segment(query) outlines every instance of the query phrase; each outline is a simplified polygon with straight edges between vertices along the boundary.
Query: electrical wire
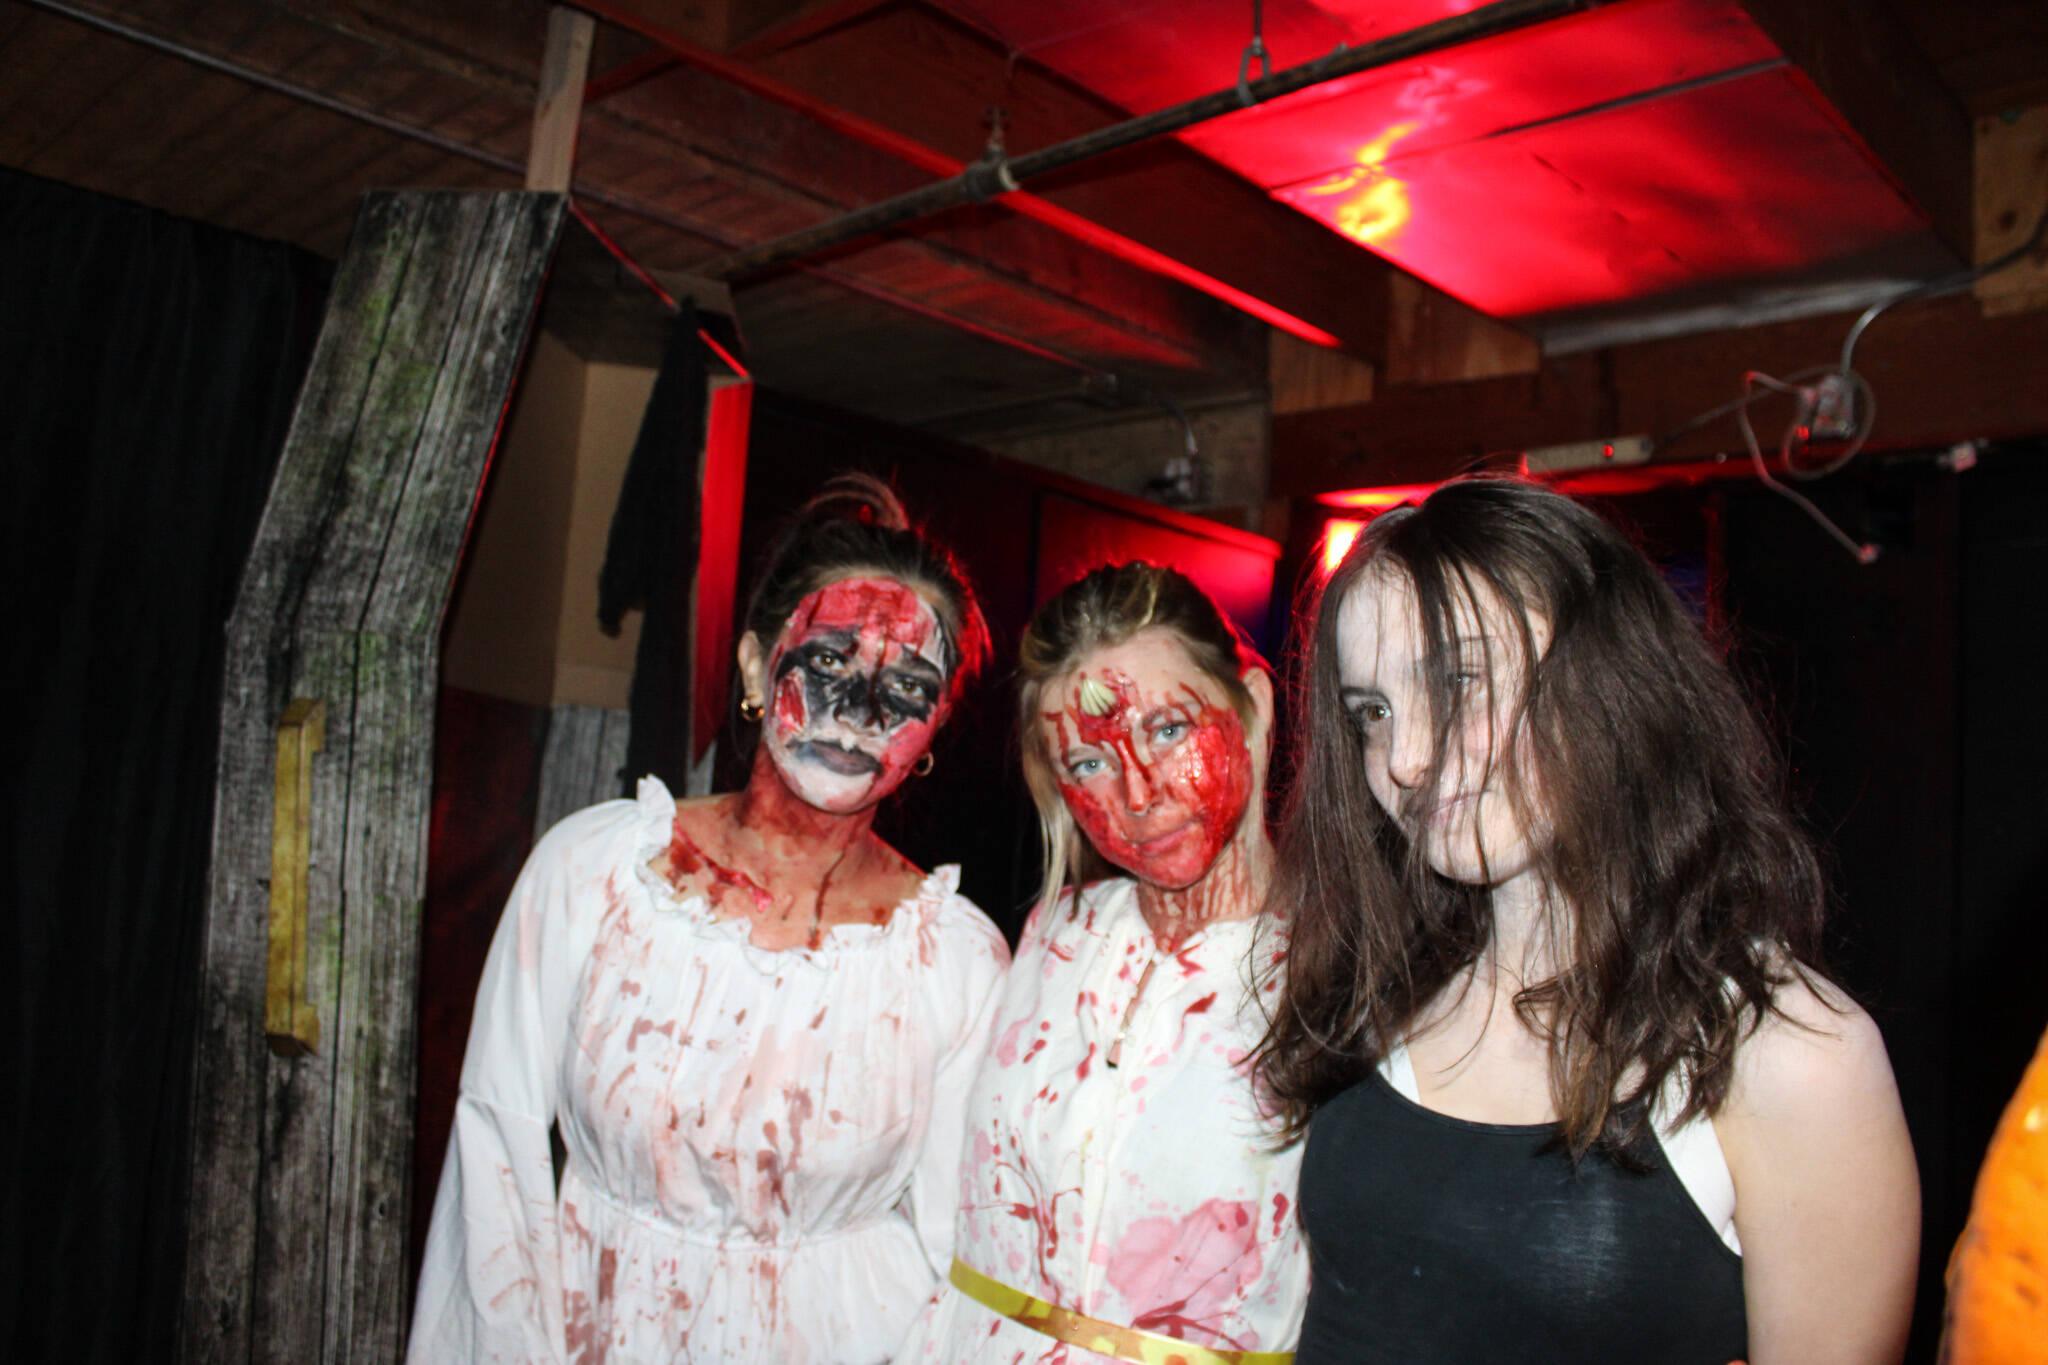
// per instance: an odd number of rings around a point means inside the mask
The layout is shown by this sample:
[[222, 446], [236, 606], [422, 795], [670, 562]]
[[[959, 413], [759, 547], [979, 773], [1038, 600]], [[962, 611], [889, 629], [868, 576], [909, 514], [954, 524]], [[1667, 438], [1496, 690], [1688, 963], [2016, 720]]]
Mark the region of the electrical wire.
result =
[[1867, 308], [1852, 326], [1844, 342], [1837, 371], [1845, 375], [1851, 374], [1854, 350], [1863, 333], [1877, 316], [1895, 305], [1916, 299], [1942, 296], [1968, 287], [1980, 279], [2016, 264], [2037, 250], [2048, 233], [2048, 206], [2044, 208], [2027, 239], [2019, 245], [1990, 262], [1910, 287]]
[[[1800, 508], [1833, 539], [1840, 544], [1861, 564], [1870, 564], [1878, 557], [1879, 549], [1874, 544], [1853, 539], [1806, 497], [1774, 478], [1770, 472], [1748, 413], [1748, 407], [1758, 387], [1779, 392], [1797, 395], [1805, 391], [1798, 386], [1755, 371], [1747, 371], [1743, 376], [1744, 395], [1734, 409], [1758, 478], [1762, 483]], [[1788, 425], [1786, 444], [1787, 449], [1797, 424]]]
[[[1840, 371], [1827, 367], [1815, 367], [1790, 374], [1784, 382], [1797, 399], [1802, 409], [1788, 425], [1780, 444], [1780, 461], [1786, 475], [1806, 482], [1821, 479], [1847, 466], [1861, 450], [1875, 425], [1876, 407], [1873, 389], [1863, 377], [1852, 371]], [[1811, 448], [1810, 422], [1817, 415], [1820, 390], [1809, 382], [1818, 379], [1824, 381], [1832, 376], [1849, 384], [1849, 402], [1856, 421], [1841, 450], [1817, 465], [1801, 466], [1794, 457], [1795, 443]]]
[[[1772, 475], [1748, 409], [1764, 391], [1792, 395], [1800, 406], [1778, 445], [1779, 460], [1787, 477], [1805, 481], [1817, 480], [1845, 468], [1862, 449], [1875, 426], [1876, 402], [1873, 388], [1853, 367], [1854, 350], [1873, 320], [1896, 304], [1957, 292], [2036, 253], [2048, 236], [2048, 208], [2044, 208], [2026, 240], [1988, 263], [1911, 286], [1865, 309], [1846, 334], [1837, 364], [1800, 371], [1783, 380], [1753, 370], [1744, 373], [1742, 396], [1702, 413], [1652, 440], [1653, 455], [1681, 437], [1733, 412], [1760, 482], [1796, 505], [1860, 563], [1869, 564], [1879, 556], [1878, 546], [1852, 538], [1808, 499]], [[1842, 449], [1817, 465], [1800, 466], [1794, 446], [1811, 443], [1810, 422], [1818, 412], [1823, 394], [1830, 380], [1846, 387], [1846, 394], [1835, 394], [1836, 402], [1846, 401], [1855, 421]]]

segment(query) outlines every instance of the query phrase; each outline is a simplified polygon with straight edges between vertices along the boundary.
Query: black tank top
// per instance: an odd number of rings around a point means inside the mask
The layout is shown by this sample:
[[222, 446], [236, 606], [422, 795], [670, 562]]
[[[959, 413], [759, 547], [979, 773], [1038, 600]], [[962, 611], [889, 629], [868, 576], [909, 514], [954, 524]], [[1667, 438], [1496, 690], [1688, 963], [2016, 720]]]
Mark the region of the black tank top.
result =
[[1720, 1240], [1651, 1138], [1638, 1156], [1648, 1170], [1633, 1173], [1595, 1151], [1575, 1166], [1562, 1148], [1549, 1148], [1555, 1125], [1488, 1125], [1436, 1114], [1405, 1099], [1376, 1073], [1323, 1106], [1313, 1119], [1304, 1154], [1299, 1203], [1312, 1255], [1312, 1282], [1296, 1365], [1383, 1361], [1409, 1365], [1565, 1365], [1724, 1365], [1747, 1355], [1741, 1259]]

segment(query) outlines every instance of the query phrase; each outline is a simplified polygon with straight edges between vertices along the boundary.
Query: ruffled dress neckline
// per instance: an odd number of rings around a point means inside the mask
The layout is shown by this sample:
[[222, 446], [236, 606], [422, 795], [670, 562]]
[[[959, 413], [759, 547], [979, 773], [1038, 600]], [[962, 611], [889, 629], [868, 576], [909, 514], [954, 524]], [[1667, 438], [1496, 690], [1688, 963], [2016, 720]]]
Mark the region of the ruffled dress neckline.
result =
[[881, 924], [848, 923], [826, 926], [818, 946], [798, 945], [783, 949], [763, 947], [752, 939], [752, 921], [743, 916], [715, 916], [708, 897], [700, 892], [684, 895], [651, 865], [670, 846], [677, 802], [659, 777], [644, 776], [637, 785], [634, 801], [641, 825], [631, 866], [657, 913], [685, 917], [704, 937], [726, 940], [742, 949], [746, 962], [767, 975], [777, 975], [789, 962], [800, 962], [823, 969], [843, 953], [869, 951], [886, 946], [898, 935], [916, 932], [918, 925], [928, 922], [959, 889], [960, 865], [942, 864], [925, 873], [914, 890], [895, 905]]

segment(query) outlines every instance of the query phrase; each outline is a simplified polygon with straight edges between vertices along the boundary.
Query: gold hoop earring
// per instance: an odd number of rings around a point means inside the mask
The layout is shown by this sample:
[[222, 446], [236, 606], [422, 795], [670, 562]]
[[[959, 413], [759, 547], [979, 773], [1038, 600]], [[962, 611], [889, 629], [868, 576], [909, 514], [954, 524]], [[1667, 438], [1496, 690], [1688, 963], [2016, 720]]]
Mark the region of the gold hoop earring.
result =
[[932, 772], [935, 765], [934, 755], [927, 749], [913, 766], [913, 772], [920, 777], [928, 776]]
[[763, 703], [759, 700], [751, 697], [741, 699], [737, 709], [742, 720], [750, 724], [759, 723], [763, 717], [765, 708]]

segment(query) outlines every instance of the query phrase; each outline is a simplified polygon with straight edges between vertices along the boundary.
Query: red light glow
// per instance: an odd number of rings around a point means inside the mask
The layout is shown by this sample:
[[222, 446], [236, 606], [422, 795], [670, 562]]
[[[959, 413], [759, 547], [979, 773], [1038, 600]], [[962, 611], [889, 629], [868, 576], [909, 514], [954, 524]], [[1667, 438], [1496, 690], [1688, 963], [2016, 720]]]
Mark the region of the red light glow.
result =
[[[1496, 317], [1534, 320], [1764, 276], [1790, 276], [1926, 240], [1927, 223], [1816, 90], [1787, 61], [1739, 0], [1618, 0], [1560, 19], [1323, 84], [1183, 130], [1184, 143], [1452, 296]], [[1175, 5], [1104, 5], [1098, 0], [975, 0], [976, 16], [999, 27], [1010, 45], [1127, 110], [1145, 111], [1213, 92], [1237, 67], [1247, 34], [1242, 0], [1176, 0]], [[1266, 0], [1263, 36], [1277, 69], [1473, 8], [1475, 0]]]
[[1405, 182], [1387, 173], [1383, 166], [1391, 146], [1421, 126], [1413, 121], [1392, 126], [1355, 153], [1355, 165], [1320, 184], [1305, 188], [1302, 193], [1313, 196], [1344, 195], [1331, 212], [1330, 221], [1343, 234], [1371, 247], [1389, 245], [1413, 216]]
[[1337, 491], [1319, 495], [1317, 501], [1327, 506], [1355, 509], [1383, 510], [1422, 499], [1439, 485], [1433, 483], [1406, 485], [1393, 485]]

